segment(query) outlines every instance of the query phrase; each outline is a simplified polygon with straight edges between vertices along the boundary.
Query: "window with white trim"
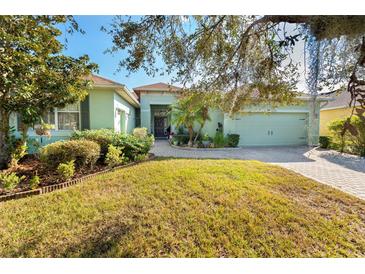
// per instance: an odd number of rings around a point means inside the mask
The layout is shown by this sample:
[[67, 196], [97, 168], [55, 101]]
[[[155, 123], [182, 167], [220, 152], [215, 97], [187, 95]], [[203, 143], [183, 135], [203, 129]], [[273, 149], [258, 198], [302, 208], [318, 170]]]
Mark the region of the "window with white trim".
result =
[[[67, 106], [63, 108], [56, 108], [52, 109], [42, 116], [43, 122], [49, 124], [54, 125], [54, 130], [78, 130], [80, 127], [80, 104], [78, 103], [67, 105]], [[21, 119], [18, 119], [18, 130], [21, 131]]]
[[56, 113], [57, 127], [58, 130], [78, 130], [80, 127], [80, 107], [79, 103], [75, 103], [77, 104], [68, 105], [64, 108], [60, 109], [58, 108]]

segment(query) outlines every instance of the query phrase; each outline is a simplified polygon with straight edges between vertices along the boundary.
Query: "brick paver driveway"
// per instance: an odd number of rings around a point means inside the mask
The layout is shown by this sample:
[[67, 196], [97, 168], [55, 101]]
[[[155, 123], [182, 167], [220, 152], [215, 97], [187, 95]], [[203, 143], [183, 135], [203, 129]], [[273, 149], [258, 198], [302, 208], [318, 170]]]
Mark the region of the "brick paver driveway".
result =
[[334, 151], [325, 150], [303, 146], [299, 147], [264, 147], [238, 148], [215, 150], [190, 150], [175, 148], [171, 147], [167, 141], [157, 140], [151, 152], [157, 156], [183, 158], [227, 158], [234, 159], [257, 160], [279, 165], [299, 173], [305, 176], [320, 182], [340, 189], [363, 199], [365, 199], [365, 159], [359, 157], [347, 155], [342, 155]]

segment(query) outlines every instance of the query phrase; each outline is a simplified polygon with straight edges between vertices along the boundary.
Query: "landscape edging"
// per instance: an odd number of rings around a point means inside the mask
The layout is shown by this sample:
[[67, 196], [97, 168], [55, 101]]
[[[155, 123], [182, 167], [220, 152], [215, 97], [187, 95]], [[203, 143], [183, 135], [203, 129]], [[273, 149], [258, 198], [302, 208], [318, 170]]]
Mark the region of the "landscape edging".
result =
[[106, 169], [95, 173], [88, 174], [82, 177], [56, 184], [45, 186], [32, 190], [28, 190], [10, 194], [0, 196], [0, 202], [3, 202], [18, 199], [24, 198], [37, 195], [48, 193], [61, 189], [80, 183], [88, 179], [95, 177], [99, 175], [108, 173], [120, 169], [125, 168], [155, 159], [157, 157], [153, 154], [150, 154], [148, 159], [134, 162], [128, 164]]
[[202, 148], [188, 147], [184, 147], [173, 145], [173, 144], [169, 142], [170, 146], [173, 148], [182, 150], [197, 151], [233, 151], [239, 149], [241, 148], [239, 147], [232, 147], [214, 148]]

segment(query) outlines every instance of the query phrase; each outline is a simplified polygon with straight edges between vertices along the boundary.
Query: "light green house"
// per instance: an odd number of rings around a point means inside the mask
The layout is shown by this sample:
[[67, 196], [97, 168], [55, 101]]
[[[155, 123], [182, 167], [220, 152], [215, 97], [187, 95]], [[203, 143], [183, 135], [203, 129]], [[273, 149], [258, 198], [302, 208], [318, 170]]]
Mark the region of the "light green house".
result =
[[[172, 132], [176, 133], [176, 129], [171, 123], [169, 108], [178, 99], [181, 88], [163, 83], [160, 83], [137, 87], [130, 91], [123, 85], [102, 77], [93, 75], [91, 79], [94, 83], [94, 87], [84, 101], [61, 109], [54, 109], [44, 117], [44, 121], [55, 126], [51, 138], [37, 136], [34, 130], [30, 129], [28, 133], [30, 137], [38, 140], [42, 145], [59, 140], [66, 139], [76, 130], [108, 128], [120, 132], [131, 133], [135, 127], [145, 127], [157, 138], [167, 138]], [[253, 106], [232, 116], [219, 110], [210, 110], [211, 121], [207, 122], [202, 132], [213, 137], [218, 127], [218, 123], [222, 125], [224, 134], [240, 134], [240, 146], [307, 145], [317, 145], [319, 137], [319, 119], [320, 103], [328, 99], [318, 97], [316, 103], [312, 104], [309, 96], [301, 96], [298, 104], [274, 108], [267, 106]], [[16, 115], [11, 115], [11, 124], [19, 130], [19, 123]], [[21, 135], [17, 130], [16, 134]]]
[[[240, 134], [240, 146], [263, 146], [286, 145], [317, 145], [319, 137], [319, 114], [321, 102], [328, 100], [325, 98], [317, 97], [316, 103], [312, 105], [310, 96], [302, 96], [298, 98], [300, 103], [293, 105], [283, 107], [273, 108], [269, 106], [258, 106], [247, 108], [243, 111], [236, 114], [232, 117], [218, 110], [210, 110], [211, 122], [209, 120], [202, 131], [213, 137], [216, 132], [219, 122], [223, 127], [223, 134]], [[179, 95], [180, 88], [162, 83], [149, 85], [141, 86], [133, 89], [139, 98], [140, 104], [140, 123], [142, 127], [145, 127], [158, 138], [165, 138], [169, 135], [169, 131], [176, 132], [176, 130], [170, 122], [170, 118], [167, 111], [169, 107], [176, 101]]]
[[[32, 139], [37, 139], [41, 146], [58, 140], [68, 139], [74, 130], [97, 129], [106, 128], [121, 132], [131, 133], [136, 126], [136, 112], [139, 108], [139, 102], [135, 94], [127, 89], [124, 85], [99, 76], [93, 75], [90, 79], [94, 84], [88, 95], [84, 101], [71, 105], [61, 109], [54, 109], [47, 113], [43, 118], [44, 122], [54, 125], [54, 129], [51, 133], [51, 137], [38, 136], [34, 129], [29, 129], [28, 136]], [[10, 118], [10, 124], [16, 129], [15, 136], [20, 137], [20, 123], [17, 115], [13, 114]]]

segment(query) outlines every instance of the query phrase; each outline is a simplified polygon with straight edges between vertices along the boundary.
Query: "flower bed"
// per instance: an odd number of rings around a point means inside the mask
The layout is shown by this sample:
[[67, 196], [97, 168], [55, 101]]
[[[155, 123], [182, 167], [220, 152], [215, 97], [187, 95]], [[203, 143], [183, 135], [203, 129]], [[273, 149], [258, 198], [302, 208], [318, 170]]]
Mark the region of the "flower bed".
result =
[[90, 130], [83, 132], [76, 132], [69, 141], [61, 141], [50, 144], [44, 147], [35, 155], [27, 155], [21, 159], [17, 165], [0, 172], [0, 196], [9, 195], [26, 192], [37, 192], [37, 189], [59, 184], [68, 181], [76, 180], [90, 174], [93, 174], [109, 170], [112, 168], [123, 166], [143, 160], [149, 157], [148, 153], [153, 143], [153, 137], [149, 136], [139, 136], [117, 133], [111, 130]]
[[90, 171], [89, 173], [80, 174], [76, 174], [75, 178], [64, 182], [50, 181], [49, 184], [45, 183], [40, 184], [40, 186], [36, 189], [31, 189], [25, 190], [27, 189], [18, 188], [17, 190], [10, 193], [6, 193], [0, 196], [0, 202], [16, 199], [18, 199], [41, 194], [47, 193], [67, 187], [71, 186], [84, 181], [85, 180], [96, 176], [105, 173], [118, 169], [127, 167], [146, 161], [154, 159], [156, 155], [149, 153], [147, 157], [143, 160], [138, 161], [113, 167], [112, 168], [105, 166], [102, 167], [98, 170], [95, 169]]
[[205, 134], [199, 137], [195, 143], [191, 146], [188, 146], [189, 136], [185, 134], [179, 134], [171, 136], [169, 142], [172, 147], [184, 149], [203, 149], [207, 150], [214, 149], [212, 150], [231, 148], [237, 148], [239, 143], [239, 134], [228, 134], [224, 137], [223, 132], [218, 132], [213, 138], [208, 135], [209, 134]]

